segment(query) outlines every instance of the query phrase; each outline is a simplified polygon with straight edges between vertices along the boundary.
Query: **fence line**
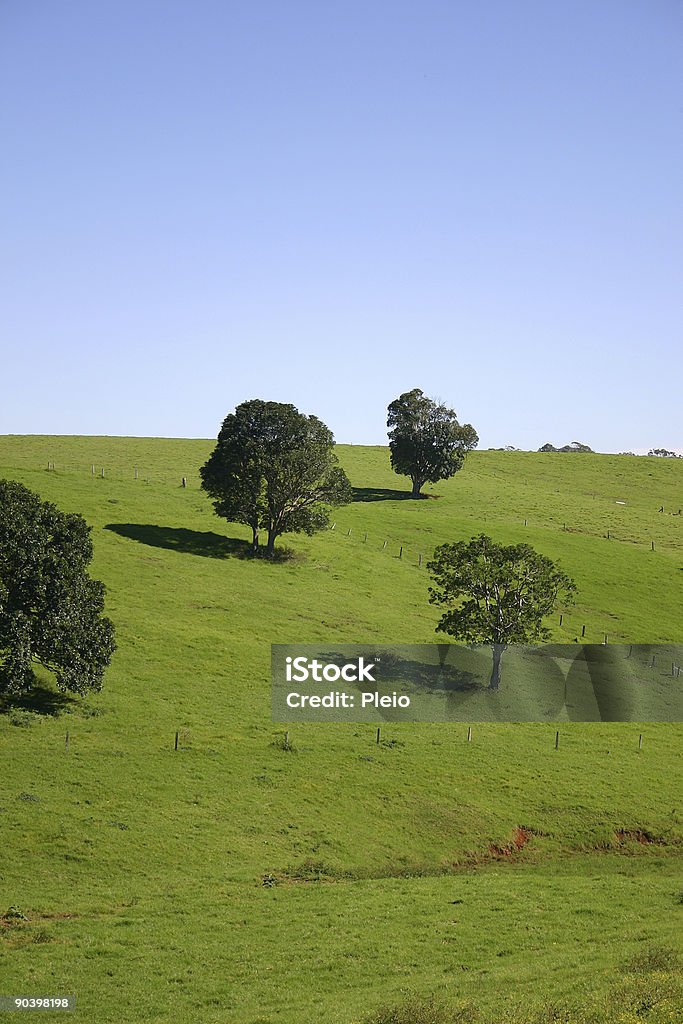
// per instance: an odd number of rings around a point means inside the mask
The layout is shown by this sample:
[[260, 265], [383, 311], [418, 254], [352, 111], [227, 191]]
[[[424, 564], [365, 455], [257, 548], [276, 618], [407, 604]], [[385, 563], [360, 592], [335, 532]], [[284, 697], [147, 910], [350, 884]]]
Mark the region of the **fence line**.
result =
[[[425, 556], [424, 552], [416, 552], [411, 548], [412, 556], [406, 555], [409, 549], [398, 541], [392, 541], [394, 547], [389, 549], [390, 553], [395, 552], [393, 556], [397, 561], [401, 561], [419, 569], [426, 567]], [[567, 610], [559, 613], [559, 625], [567, 633], [571, 633], [578, 629], [578, 624], [574, 626], [574, 620], [566, 624]], [[346, 539], [356, 540], [350, 526], [345, 533], [337, 533], [337, 522], [333, 521], [328, 528], [328, 532], [334, 532]], [[609, 644], [609, 633], [602, 628], [596, 628], [590, 632], [596, 634], [601, 638], [598, 642], [602, 645]], [[575, 636], [574, 641], [586, 640], [586, 624], [581, 622], [581, 631], [580, 636]], [[679, 678], [681, 668], [672, 664], [672, 674]], [[389, 544], [389, 540], [385, 538], [379, 550], [385, 551]], [[364, 531], [361, 543], [367, 545], [369, 534]], [[654, 542], [652, 542], [652, 550], [654, 550]], [[369, 544], [372, 546], [372, 539]]]

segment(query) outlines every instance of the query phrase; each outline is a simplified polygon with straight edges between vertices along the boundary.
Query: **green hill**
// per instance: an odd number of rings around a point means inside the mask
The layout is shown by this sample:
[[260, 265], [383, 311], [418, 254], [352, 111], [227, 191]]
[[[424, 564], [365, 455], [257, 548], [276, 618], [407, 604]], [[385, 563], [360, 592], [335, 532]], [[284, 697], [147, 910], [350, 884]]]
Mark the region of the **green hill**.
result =
[[453, 1005], [476, 1004], [485, 1020], [501, 1020], [509, 1007], [572, 1003], [598, 1006], [621, 991], [624, 1020], [675, 1021], [680, 1005], [673, 971], [660, 972], [665, 992], [639, 1017], [628, 1017], [633, 979], [622, 964], [652, 947], [681, 947], [680, 855], [683, 842], [681, 724], [613, 725], [567, 723], [554, 750], [555, 725], [476, 725], [471, 744], [462, 725], [390, 725], [378, 746], [374, 728], [358, 724], [290, 726], [290, 750], [270, 718], [270, 644], [274, 642], [434, 642], [438, 613], [427, 601], [424, 562], [436, 544], [485, 532], [506, 543], [527, 541], [559, 563], [578, 582], [577, 604], [551, 625], [554, 640], [600, 642], [681, 643], [683, 597], [683, 462], [647, 457], [475, 452], [455, 479], [433, 486], [426, 501], [408, 501], [383, 448], [339, 448], [358, 500], [336, 513], [336, 527], [314, 537], [283, 537], [292, 558], [276, 565], [244, 558], [248, 530], [219, 521], [199, 487], [198, 470], [213, 446], [210, 441], [116, 438], [0, 437], [0, 477], [16, 478], [65, 510], [81, 512], [93, 527], [95, 576], [105, 581], [119, 646], [101, 694], [78, 702], [53, 694], [48, 681], [33, 701], [0, 715], [2, 757], [0, 915], [13, 904], [28, 918], [0, 920], [4, 993], [76, 994], [83, 1021], [349, 1023], [410, 993], [444, 995]]

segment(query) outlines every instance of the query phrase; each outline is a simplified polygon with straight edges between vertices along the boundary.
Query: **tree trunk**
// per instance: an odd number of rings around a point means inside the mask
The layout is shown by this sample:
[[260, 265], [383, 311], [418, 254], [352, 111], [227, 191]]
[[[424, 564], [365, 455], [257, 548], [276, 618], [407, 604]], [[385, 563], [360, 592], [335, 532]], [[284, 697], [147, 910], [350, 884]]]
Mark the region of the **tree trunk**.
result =
[[266, 557], [272, 559], [274, 556], [274, 547], [276, 538], [278, 534], [275, 530], [269, 528], [266, 549]]
[[252, 527], [252, 531], [253, 535], [252, 540], [252, 552], [255, 556], [258, 552], [259, 544], [259, 532], [258, 527]]
[[501, 661], [503, 653], [507, 645], [494, 643], [493, 646], [493, 663], [492, 672], [488, 689], [497, 691], [499, 688], [501, 673]]
[[418, 478], [412, 477], [412, 487], [411, 498], [417, 498], [421, 497], [420, 491], [424, 481], [420, 481]]

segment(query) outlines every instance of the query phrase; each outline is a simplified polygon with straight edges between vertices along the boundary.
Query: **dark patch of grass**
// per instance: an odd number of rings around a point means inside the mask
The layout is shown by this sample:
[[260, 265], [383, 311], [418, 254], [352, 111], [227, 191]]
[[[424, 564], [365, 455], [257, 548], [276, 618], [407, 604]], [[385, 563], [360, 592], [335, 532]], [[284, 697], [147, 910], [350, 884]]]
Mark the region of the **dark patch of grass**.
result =
[[426, 998], [420, 997], [414, 997], [403, 1003], [381, 1008], [363, 1019], [364, 1024], [466, 1024], [480, 1020], [479, 1014], [475, 1007], [469, 1006], [458, 1009], [450, 1008], [433, 997]]
[[671, 947], [660, 945], [654, 945], [636, 954], [624, 963], [623, 970], [629, 973], [646, 974], [656, 972], [675, 973], [683, 971], [683, 962], [678, 952]]

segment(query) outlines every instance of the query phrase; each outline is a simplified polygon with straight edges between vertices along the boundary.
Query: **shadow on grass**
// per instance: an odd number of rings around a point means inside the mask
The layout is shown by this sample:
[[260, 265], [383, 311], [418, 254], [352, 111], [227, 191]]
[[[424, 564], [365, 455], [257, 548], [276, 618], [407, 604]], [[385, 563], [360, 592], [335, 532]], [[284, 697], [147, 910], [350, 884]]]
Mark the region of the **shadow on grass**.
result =
[[57, 717], [68, 709], [79, 703], [78, 699], [68, 695], [36, 684], [28, 693], [15, 696], [0, 697], [0, 714], [8, 714], [19, 711], [24, 711], [46, 716]]
[[386, 488], [368, 487], [365, 488], [353, 487], [353, 502], [369, 502], [391, 500], [419, 500], [427, 498], [427, 495], [420, 494], [418, 499], [413, 498], [411, 491], [404, 491]]
[[266, 559], [263, 549], [255, 556], [250, 542], [240, 539], [226, 537], [209, 531], [201, 532], [183, 528], [173, 528], [149, 524], [109, 523], [104, 528], [121, 536], [151, 546], [199, 556], [223, 559], [233, 557], [244, 559], [260, 558], [270, 563], [289, 561], [293, 556], [292, 551], [286, 547], [276, 548], [273, 559]]
[[[483, 678], [479, 678], [469, 671], [461, 669], [456, 665], [446, 663], [448, 652], [441, 658], [439, 663], [421, 660], [417, 657], [402, 657], [391, 651], [383, 650], [381, 655], [376, 655], [370, 645], [364, 655], [367, 661], [381, 660], [381, 682], [385, 689], [400, 685], [404, 692], [416, 694], [420, 691], [443, 692], [459, 691], [465, 693], [480, 691], [488, 686], [488, 674]], [[340, 663], [349, 659], [349, 652], [331, 649], [322, 651], [320, 656], [329, 662]], [[456, 645], [404, 645], [406, 649], [412, 648], [415, 655], [420, 655], [420, 647], [435, 646], [450, 648]], [[379, 683], [373, 682], [372, 687], [359, 687], [369, 692], [378, 688]]]

